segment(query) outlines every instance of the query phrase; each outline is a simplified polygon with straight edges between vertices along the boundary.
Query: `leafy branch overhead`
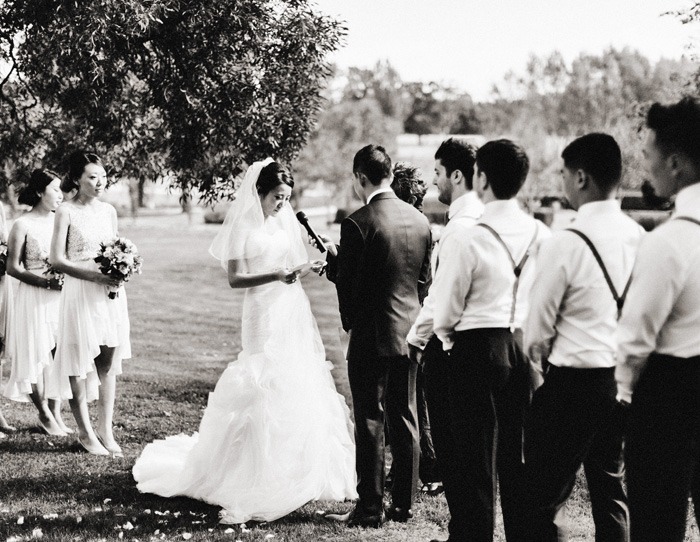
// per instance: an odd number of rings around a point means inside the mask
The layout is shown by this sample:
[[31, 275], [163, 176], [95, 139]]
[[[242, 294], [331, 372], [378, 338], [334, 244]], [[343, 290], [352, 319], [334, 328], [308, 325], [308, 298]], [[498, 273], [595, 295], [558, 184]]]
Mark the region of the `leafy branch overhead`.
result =
[[320, 90], [330, 73], [325, 57], [340, 46], [346, 30], [340, 22], [317, 12], [310, 0], [95, 0], [88, 2], [61, 0], [6, 0], [0, 6], [0, 116], [11, 128], [22, 152], [13, 159], [22, 162], [22, 156], [54, 160], [68, 148], [86, 144], [108, 155], [118, 174], [138, 176], [155, 164], [153, 173], [162, 174], [164, 168], [172, 173], [175, 184], [184, 190], [198, 189], [206, 201], [229, 195], [235, 176], [248, 162], [270, 155], [289, 163], [304, 144], [320, 105]]

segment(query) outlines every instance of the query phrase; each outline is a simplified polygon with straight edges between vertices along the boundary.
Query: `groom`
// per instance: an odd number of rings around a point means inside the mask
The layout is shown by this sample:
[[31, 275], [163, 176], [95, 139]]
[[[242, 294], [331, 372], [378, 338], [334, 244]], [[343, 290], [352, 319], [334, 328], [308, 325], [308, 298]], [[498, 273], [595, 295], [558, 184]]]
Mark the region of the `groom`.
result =
[[[405, 338], [420, 309], [418, 296], [419, 286], [427, 280], [429, 274], [431, 235], [427, 219], [412, 206], [400, 200], [392, 190], [392, 161], [382, 146], [368, 145], [356, 153], [353, 164], [353, 188], [365, 204], [341, 223], [340, 247], [329, 243], [328, 279], [336, 283], [342, 326], [350, 335], [347, 357], [349, 380], [353, 402], [356, 437], [356, 463], [359, 499], [353, 511], [343, 515], [328, 515], [329, 519], [347, 521], [350, 526], [379, 527], [385, 519], [404, 522], [412, 517], [412, 506], [418, 478], [419, 449], [416, 404], [416, 384], [417, 364], [409, 360]], [[392, 506], [383, 512], [385, 442], [384, 437], [385, 412], [387, 417], [389, 438], [396, 472], [392, 492]]]

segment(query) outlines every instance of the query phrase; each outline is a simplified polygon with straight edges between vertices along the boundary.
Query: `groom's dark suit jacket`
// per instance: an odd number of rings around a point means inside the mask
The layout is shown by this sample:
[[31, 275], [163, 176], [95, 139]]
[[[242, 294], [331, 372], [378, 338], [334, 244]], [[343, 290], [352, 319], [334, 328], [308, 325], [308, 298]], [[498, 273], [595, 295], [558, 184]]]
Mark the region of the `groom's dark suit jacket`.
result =
[[382, 192], [342, 222], [340, 244], [337, 258], [329, 258], [328, 278], [336, 284], [343, 328], [351, 333], [347, 359], [370, 356], [389, 357], [407, 355], [406, 337], [419, 311], [419, 291], [430, 278], [430, 258], [431, 236], [428, 220], [415, 208], [399, 199], [393, 192]]

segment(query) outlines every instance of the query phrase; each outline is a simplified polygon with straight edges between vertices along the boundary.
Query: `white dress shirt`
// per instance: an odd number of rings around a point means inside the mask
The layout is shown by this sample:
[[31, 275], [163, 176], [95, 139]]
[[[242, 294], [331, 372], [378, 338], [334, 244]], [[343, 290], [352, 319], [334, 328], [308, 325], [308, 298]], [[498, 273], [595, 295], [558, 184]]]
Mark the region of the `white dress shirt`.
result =
[[[438, 270], [442, 244], [437, 242], [434, 249], [435, 255], [432, 259], [433, 265], [433, 282], [429, 289], [418, 316], [407, 337], [407, 342], [423, 350], [434, 333], [433, 328], [434, 283]], [[442, 232], [442, 236], [448, 235], [451, 230], [458, 227], [469, 227], [474, 225], [484, 212], [484, 206], [474, 191], [469, 191], [452, 202], [448, 211], [448, 221]]]
[[[434, 298], [434, 331], [443, 344], [444, 351], [452, 350], [455, 332], [479, 328], [510, 328], [511, 310], [515, 280], [512, 263], [504, 248], [488, 229], [481, 227], [458, 224], [441, 238], [440, 258], [437, 273], [430, 291]], [[521, 210], [516, 199], [492, 201], [486, 204], [480, 222], [492, 227], [501, 237], [515, 261], [519, 262], [527, 251], [531, 241], [535, 236], [535, 244], [550, 235], [548, 228]], [[527, 312], [529, 292], [534, 276], [534, 259], [527, 261], [520, 278], [513, 324], [517, 328], [521, 327]]]
[[684, 220], [672, 219], [678, 216], [687, 216], [700, 221], [700, 182], [685, 188], [678, 193], [675, 204], [675, 211], [671, 219], [646, 236], [641, 245], [634, 269], [634, 278], [622, 316], [619, 331], [619, 361], [616, 371], [618, 386], [618, 399], [630, 401], [634, 387], [646, 363], [648, 356], [653, 352], [684, 358], [700, 356], [700, 226]]
[[[530, 297], [530, 308], [525, 325], [524, 339], [526, 351], [534, 361], [540, 362], [545, 359], [555, 366], [578, 368], [609, 368], [615, 366], [617, 318], [617, 305], [600, 267], [588, 245], [573, 232], [561, 231], [542, 243], [537, 254], [536, 273]], [[600, 255], [618, 295], [622, 294], [631, 274], [639, 244], [644, 234], [643, 228], [622, 212], [618, 200], [590, 202], [581, 206], [576, 219], [569, 225], [588, 237]]]
[[388, 192], [393, 192], [393, 189], [390, 187], [384, 187], [376, 190], [371, 193], [367, 199], [366, 204], [369, 204], [374, 197], [381, 193]]

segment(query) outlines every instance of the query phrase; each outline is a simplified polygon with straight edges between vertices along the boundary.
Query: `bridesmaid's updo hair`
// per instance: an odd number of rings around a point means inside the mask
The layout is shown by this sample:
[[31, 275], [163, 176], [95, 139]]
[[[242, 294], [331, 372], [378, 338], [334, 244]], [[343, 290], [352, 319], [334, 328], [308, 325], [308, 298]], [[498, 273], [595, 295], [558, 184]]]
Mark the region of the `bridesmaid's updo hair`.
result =
[[272, 190], [281, 184], [285, 184], [291, 188], [294, 188], [294, 182], [290, 174], [283, 166], [276, 162], [272, 162], [265, 166], [264, 166], [260, 172], [256, 185], [258, 193], [261, 197], [265, 196]]
[[32, 173], [28, 182], [20, 191], [18, 198], [18, 203], [33, 207], [38, 204], [47, 186], [55, 180], [61, 178], [54, 172], [47, 169], [35, 169]]
[[76, 151], [69, 156], [69, 168], [68, 177], [61, 183], [61, 190], [66, 193], [79, 189], [79, 180], [88, 164], [96, 164], [105, 168], [101, 160], [95, 153], [84, 151]]

